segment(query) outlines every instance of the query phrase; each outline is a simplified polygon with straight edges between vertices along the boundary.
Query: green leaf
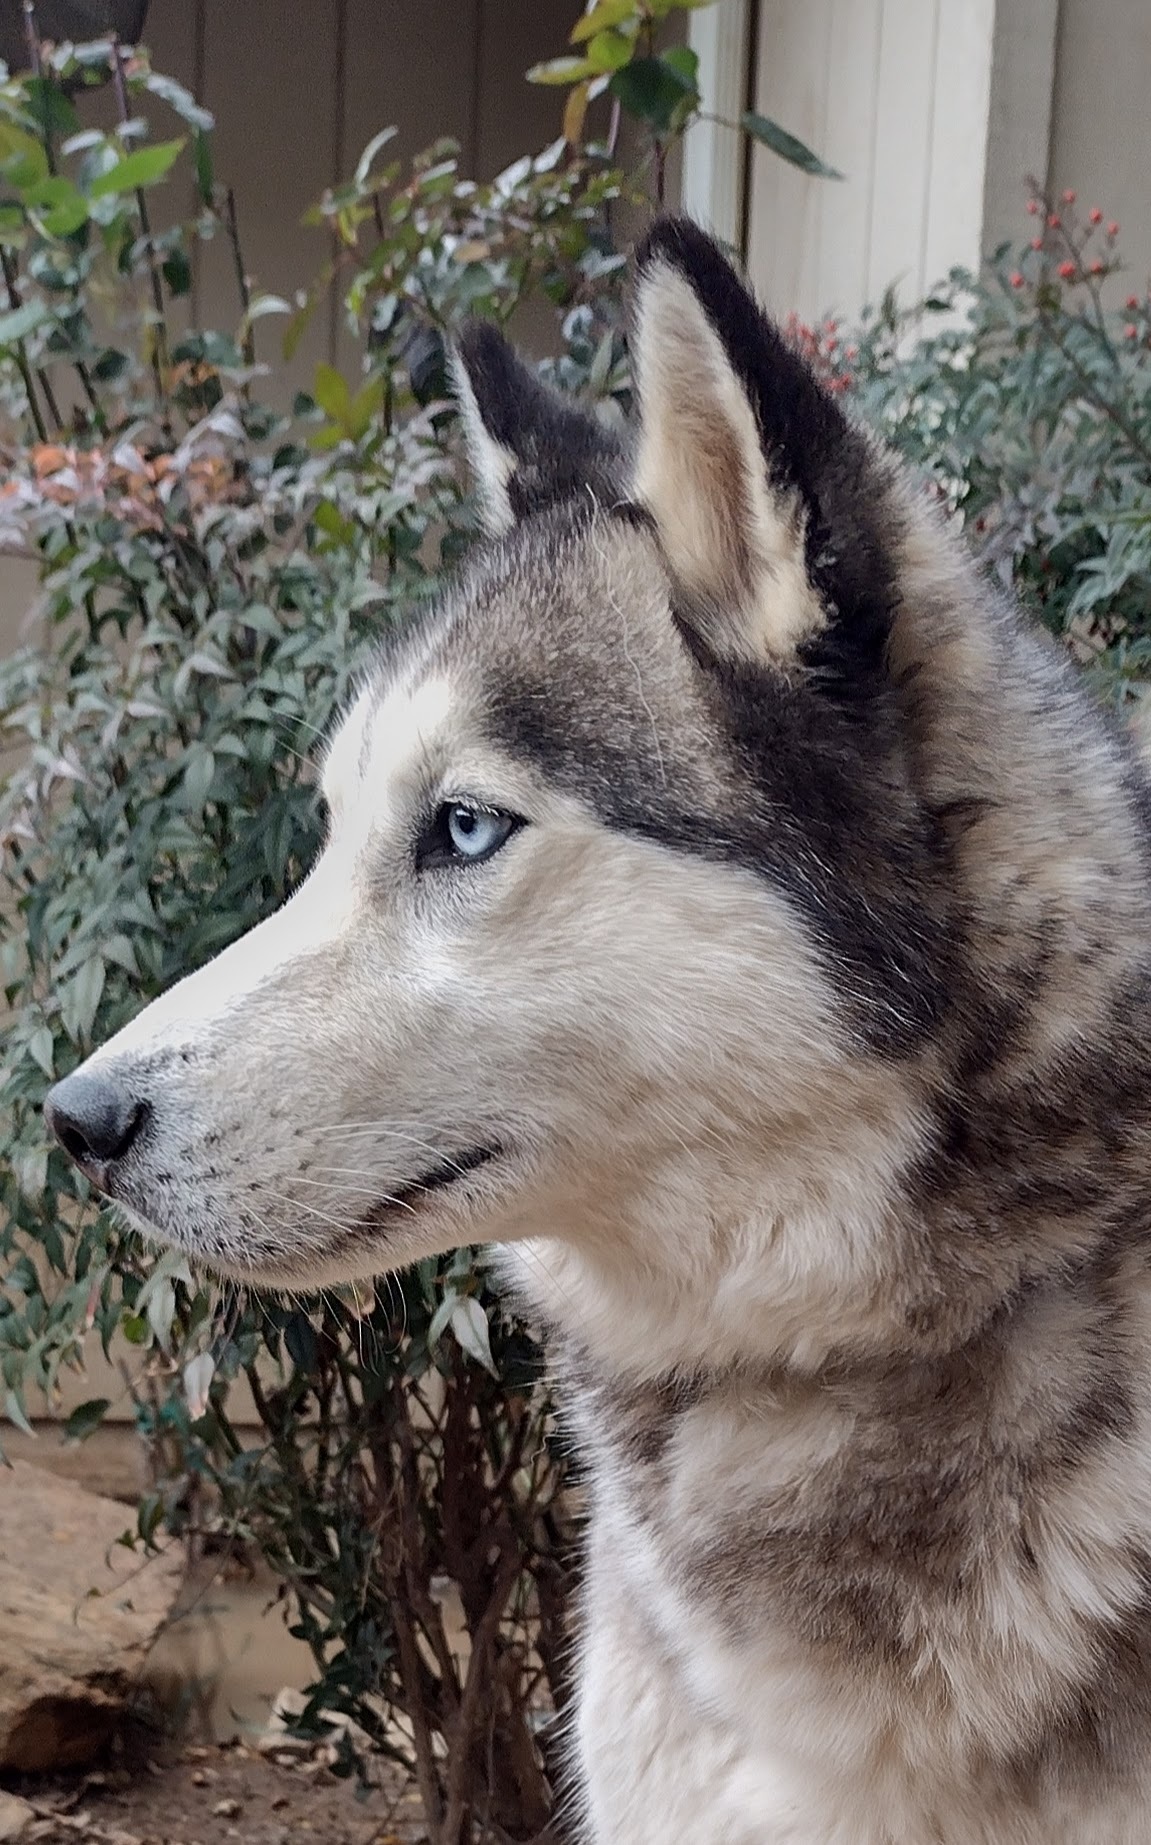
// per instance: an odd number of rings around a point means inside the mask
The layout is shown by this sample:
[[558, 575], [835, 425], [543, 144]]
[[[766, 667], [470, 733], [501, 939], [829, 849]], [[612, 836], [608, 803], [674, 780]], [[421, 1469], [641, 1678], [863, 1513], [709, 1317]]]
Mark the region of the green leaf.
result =
[[693, 78], [689, 77], [670, 60], [670, 53], [663, 56], [634, 59], [613, 75], [609, 88], [627, 111], [659, 132], [669, 131], [682, 111], [698, 102], [698, 92]]
[[168, 142], [160, 143], [139, 149], [123, 157], [111, 168], [93, 180], [89, 188], [89, 198], [94, 199], [155, 184], [164, 178], [177, 159], [186, 144], [185, 137]]
[[617, 71], [629, 61], [633, 54], [634, 42], [622, 33], [614, 30], [605, 30], [595, 35], [588, 44], [587, 51], [588, 61], [598, 73]]
[[79, 128], [79, 119], [73, 106], [65, 94], [54, 82], [42, 76], [32, 76], [24, 79], [24, 89], [29, 113], [37, 123], [42, 133], [49, 137], [73, 135]]
[[396, 127], [391, 126], [383, 129], [372, 138], [364, 149], [355, 168], [354, 184], [357, 189], [364, 187], [367, 181], [375, 158], [378, 152], [394, 138], [398, 132]]
[[26, 208], [37, 215], [46, 234], [53, 237], [64, 237], [70, 235], [88, 220], [89, 204], [83, 193], [67, 177], [53, 176], [26, 190], [23, 199]]
[[34, 1437], [35, 1431], [28, 1419], [22, 1401], [14, 1390], [10, 1390], [6, 1393], [5, 1402], [5, 1412], [9, 1420], [25, 1434]]
[[784, 160], [811, 176], [840, 180], [844, 179], [845, 175], [822, 160], [804, 143], [771, 119], [750, 111], [741, 115], [740, 122], [745, 131]]
[[313, 389], [313, 396], [318, 405], [336, 422], [345, 427], [347, 423], [350, 404], [349, 384], [338, 370], [325, 362], [320, 362], [316, 368]]
[[55, 1075], [54, 1056], [54, 1035], [47, 1026], [42, 1026], [34, 1032], [29, 1042], [29, 1051], [34, 1060], [47, 1077], [51, 1078]]
[[0, 121], [0, 170], [17, 191], [39, 183], [49, 176], [49, 164], [43, 145], [35, 136], [5, 121]]
[[99, 1427], [111, 1405], [110, 1399], [96, 1398], [82, 1403], [67, 1417], [63, 1425], [64, 1433], [67, 1439], [75, 1441], [83, 1440]]
[[182, 804], [188, 812], [199, 813], [208, 798], [215, 775], [215, 759], [212, 751], [205, 749], [193, 755], [183, 775], [181, 785]]
[[471, 1295], [456, 1300], [450, 1314], [450, 1326], [457, 1340], [466, 1353], [494, 1376], [498, 1376], [491, 1351], [487, 1317], [481, 1303]]
[[197, 184], [201, 199], [207, 205], [212, 205], [214, 194], [214, 167], [211, 135], [206, 130], [196, 134], [194, 157]]
[[30, 301], [7, 313], [0, 315], [0, 346], [10, 346], [16, 344], [49, 318], [48, 311], [41, 301]]
[[73, 1042], [78, 1042], [90, 1033], [103, 990], [105, 978], [105, 967], [102, 958], [93, 956], [84, 962], [78, 972], [62, 989], [60, 995], [60, 1008], [62, 1021]]
[[155, 1340], [162, 1350], [168, 1349], [176, 1307], [174, 1283], [164, 1275], [149, 1294], [146, 1310], [147, 1322]]
[[572, 84], [596, 75], [599, 69], [590, 59], [565, 56], [533, 65], [526, 73], [527, 81], [538, 84], [558, 86]]
[[315, 1372], [318, 1352], [315, 1330], [306, 1314], [296, 1310], [289, 1317], [284, 1327], [284, 1340], [289, 1353], [297, 1369], [305, 1373]]
[[664, 63], [682, 78], [685, 85], [698, 92], [698, 78], [699, 56], [694, 50], [687, 46], [673, 46], [662, 54]]
[[181, 248], [176, 248], [169, 253], [162, 265], [162, 272], [172, 294], [177, 297], [185, 295], [191, 290], [192, 276], [191, 266], [186, 252]]
[[356, 530], [354, 523], [343, 516], [332, 501], [324, 500], [318, 505], [314, 514], [314, 520], [316, 527], [340, 545], [349, 545], [355, 540]]
[[209, 132], [215, 125], [211, 112], [198, 103], [188, 90], [171, 78], [161, 73], [149, 71], [144, 79], [144, 84], [149, 92], [160, 97], [190, 126], [202, 132]]
[[634, 28], [638, 29], [640, 18], [637, 0], [600, 0], [579, 19], [569, 35], [569, 44], [583, 44], [602, 30], [617, 28], [627, 23], [634, 22]]

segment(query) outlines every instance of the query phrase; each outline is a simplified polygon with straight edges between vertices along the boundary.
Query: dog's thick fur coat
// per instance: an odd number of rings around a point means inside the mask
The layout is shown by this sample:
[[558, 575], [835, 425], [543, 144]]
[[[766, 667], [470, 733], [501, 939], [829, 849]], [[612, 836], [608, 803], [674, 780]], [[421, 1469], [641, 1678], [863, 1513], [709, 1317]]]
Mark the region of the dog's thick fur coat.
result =
[[325, 773], [332, 835], [314, 874], [281, 913], [145, 1013], [53, 1096], [57, 1131], [138, 1223], [234, 1273], [326, 1283], [482, 1237], [502, 1244], [501, 1267], [543, 1324], [588, 1467], [591, 1504], [576, 1756], [586, 1839], [610, 1845], [1142, 1845], [1151, 1835], [1151, 868], [1145, 779], [1052, 648], [991, 594], [928, 502], [822, 390], [700, 232], [665, 221], [638, 254], [635, 451], [542, 389], [491, 328], [475, 328], [459, 350], [460, 393], [492, 537], [431, 621], [389, 647], [332, 745]]

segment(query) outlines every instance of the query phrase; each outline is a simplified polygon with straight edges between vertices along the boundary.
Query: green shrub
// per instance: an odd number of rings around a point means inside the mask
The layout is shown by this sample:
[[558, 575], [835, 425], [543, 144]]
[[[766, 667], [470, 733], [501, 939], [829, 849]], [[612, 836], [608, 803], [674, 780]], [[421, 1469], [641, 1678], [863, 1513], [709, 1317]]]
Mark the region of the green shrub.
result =
[[1002, 249], [982, 280], [957, 270], [914, 314], [896, 312], [890, 299], [850, 338], [842, 364], [861, 412], [916, 465], [928, 470], [961, 518], [987, 567], [1089, 668], [1103, 691], [1141, 725], [1151, 658], [1151, 302], [1145, 292], [1129, 294], [1120, 308], [1104, 307], [1104, 286], [1120, 269], [1116, 244], [1119, 228], [1097, 207], [1081, 212], [1072, 192], [1055, 201], [1035, 194], [1029, 207], [1035, 234], [1018, 256]]
[[[496, 1311], [470, 1251], [380, 1285], [283, 1305], [200, 1288], [182, 1262], [140, 1249], [44, 1138], [42, 1094], [140, 1006], [281, 902], [313, 856], [319, 836], [308, 756], [382, 626], [415, 609], [470, 535], [471, 517], [452, 452], [455, 413], [446, 398], [445, 335], [469, 311], [507, 317], [529, 296], [548, 297], [569, 320], [561, 372], [605, 393], [618, 385], [618, 275], [606, 214], [622, 183], [602, 157], [554, 148], [482, 187], [462, 179], [451, 148], [437, 147], [408, 174], [380, 164], [384, 135], [313, 215], [334, 231], [338, 257], [312, 296], [338, 286], [363, 356], [354, 378], [320, 365], [311, 394], [286, 406], [256, 349], [285, 302], [238, 298], [235, 328], [179, 330], [199, 239], [238, 233], [212, 172], [210, 118], [139, 55], [102, 45], [50, 54], [41, 75], [0, 86], [0, 253], [10, 306], [0, 318], [0, 387], [9, 422], [0, 540], [37, 557], [49, 640], [0, 663], [0, 741], [20, 754], [0, 801], [4, 995], [11, 1010], [0, 1094], [1, 1398], [18, 1424], [95, 1331], [106, 1347], [118, 1329], [142, 1349], [135, 1415], [157, 1458], [156, 1486], [139, 1507], [141, 1541], [165, 1528], [259, 1549], [281, 1574], [319, 1673], [305, 1722], [342, 1710], [418, 1778], [432, 1837], [452, 1845], [488, 1825], [510, 1839], [540, 1835], [551, 1813], [549, 1718], [567, 1702], [564, 1612], [573, 1520], [561, 1501], [565, 1474], [528, 1334]], [[191, 161], [201, 190], [198, 219], [154, 236], [147, 191]], [[66, 91], [105, 80], [120, 92], [122, 125], [115, 133], [85, 132]], [[262, 1419], [258, 1444], [244, 1447], [229, 1417], [229, 1385], [244, 1372]], [[157, 142], [141, 133], [140, 110], [152, 101], [182, 114], [188, 133]], [[451, 1647], [442, 1586], [452, 1584], [472, 1647], [466, 1664]], [[69, 1433], [90, 1433], [110, 1406], [93, 1400], [72, 1415]]]

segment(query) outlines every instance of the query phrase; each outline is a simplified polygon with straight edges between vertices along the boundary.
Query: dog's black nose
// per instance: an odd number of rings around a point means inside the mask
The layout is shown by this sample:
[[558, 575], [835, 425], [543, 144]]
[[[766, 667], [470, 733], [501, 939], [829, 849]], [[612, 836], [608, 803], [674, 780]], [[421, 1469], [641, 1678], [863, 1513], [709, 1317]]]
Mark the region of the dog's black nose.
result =
[[70, 1157], [82, 1166], [105, 1165], [126, 1155], [147, 1115], [147, 1104], [128, 1096], [111, 1078], [80, 1071], [62, 1080], [51, 1089], [44, 1105], [45, 1116], [51, 1130]]

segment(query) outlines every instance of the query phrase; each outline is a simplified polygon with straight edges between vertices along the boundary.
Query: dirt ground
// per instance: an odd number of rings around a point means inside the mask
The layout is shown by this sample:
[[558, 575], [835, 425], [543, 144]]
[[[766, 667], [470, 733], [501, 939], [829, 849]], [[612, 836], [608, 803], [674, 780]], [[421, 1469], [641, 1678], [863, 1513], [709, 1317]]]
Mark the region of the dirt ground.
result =
[[281, 1845], [315, 1838], [317, 1845], [416, 1845], [423, 1838], [418, 1801], [411, 1790], [393, 1782], [372, 1788], [365, 1798], [357, 1798], [354, 1782], [333, 1776], [323, 1748], [295, 1754], [285, 1750], [269, 1756], [242, 1742], [142, 1752], [137, 1761], [74, 1777], [6, 1777], [4, 1788], [32, 1805], [36, 1818], [20, 1835], [20, 1845]]

